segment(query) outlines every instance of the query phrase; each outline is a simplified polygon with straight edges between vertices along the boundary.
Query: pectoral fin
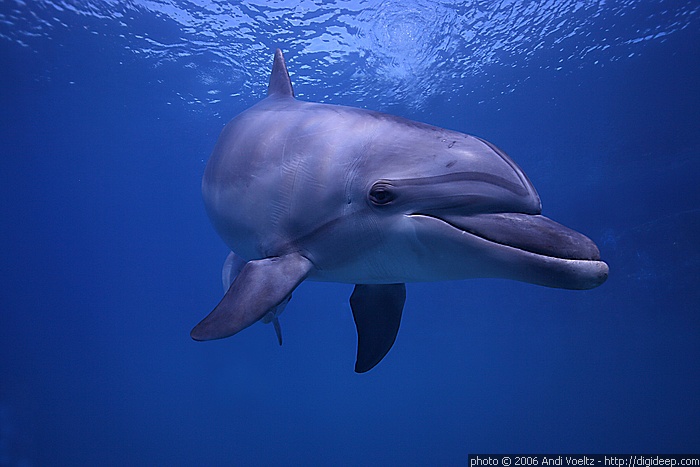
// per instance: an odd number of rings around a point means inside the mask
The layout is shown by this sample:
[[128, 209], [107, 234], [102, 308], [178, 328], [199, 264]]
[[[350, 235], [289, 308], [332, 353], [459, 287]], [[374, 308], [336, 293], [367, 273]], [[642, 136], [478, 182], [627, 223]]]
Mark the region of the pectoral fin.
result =
[[[246, 264], [245, 260], [231, 251], [225, 260], [222, 270], [222, 281], [224, 289], [224, 293], [226, 293], [237, 276]], [[282, 346], [282, 339], [281, 326], [279, 321], [279, 317], [282, 312], [291, 299], [291, 293], [278, 305], [267, 311], [267, 313], [262, 317], [261, 321], [266, 324], [272, 323], [279, 345]]]
[[280, 346], [282, 345], [282, 336], [281, 327], [279, 321], [279, 320], [276, 316], [272, 321], [277, 338]]
[[246, 264], [245, 260], [232, 251], [227, 255], [222, 268], [222, 281], [224, 293], [226, 293], [237, 276]]
[[279, 321], [279, 317], [284, 310], [286, 306], [289, 302], [291, 298], [291, 293], [278, 305], [266, 313], [261, 320], [263, 323], [268, 324], [272, 322], [277, 339], [280, 346], [282, 345], [282, 337], [281, 326]]
[[350, 299], [351, 306], [358, 335], [358, 346], [355, 372], [362, 373], [368, 371], [381, 361], [391, 348], [397, 336], [406, 296], [405, 284], [357, 284]]
[[200, 341], [218, 339], [228, 337], [251, 325], [265, 316], [267, 312], [281, 304], [301, 282], [305, 279], [312, 267], [311, 262], [300, 254], [295, 253], [278, 257], [247, 262], [236, 277], [221, 301], [210, 314], [199, 323], [191, 332], [191, 338]]

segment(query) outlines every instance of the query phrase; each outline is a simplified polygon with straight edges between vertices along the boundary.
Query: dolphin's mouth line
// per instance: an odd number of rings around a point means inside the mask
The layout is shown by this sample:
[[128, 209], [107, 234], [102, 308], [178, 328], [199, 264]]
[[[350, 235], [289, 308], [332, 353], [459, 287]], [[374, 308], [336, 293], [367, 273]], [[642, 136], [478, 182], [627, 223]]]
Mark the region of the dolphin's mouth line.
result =
[[551, 220], [544, 216], [518, 213], [505, 213], [466, 215], [437, 215], [417, 212], [409, 215], [433, 219], [449, 226], [459, 231], [476, 237], [491, 243], [515, 249], [539, 256], [562, 260], [590, 261], [596, 262], [600, 261], [600, 255], [598, 249], [592, 241], [583, 235]]

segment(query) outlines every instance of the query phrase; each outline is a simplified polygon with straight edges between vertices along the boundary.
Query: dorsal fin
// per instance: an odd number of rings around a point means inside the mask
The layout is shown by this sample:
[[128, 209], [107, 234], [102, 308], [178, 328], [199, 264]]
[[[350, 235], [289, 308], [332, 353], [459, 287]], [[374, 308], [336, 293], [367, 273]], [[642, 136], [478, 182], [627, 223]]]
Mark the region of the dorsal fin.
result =
[[283, 55], [281, 49], [276, 49], [274, 56], [274, 61], [269, 83], [267, 95], [270, 96], [274, 95], [282, 97], [283, 96], [294, 97], [294, 93]]

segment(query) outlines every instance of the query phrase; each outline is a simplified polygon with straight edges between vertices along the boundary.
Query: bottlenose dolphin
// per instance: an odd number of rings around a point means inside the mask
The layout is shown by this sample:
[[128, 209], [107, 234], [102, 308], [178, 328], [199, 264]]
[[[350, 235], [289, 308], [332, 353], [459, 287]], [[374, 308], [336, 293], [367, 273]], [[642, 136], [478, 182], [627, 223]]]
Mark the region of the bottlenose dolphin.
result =
[[482, 277], [496, 277], [567, 289], [588, 289], [601, 285], [608, 276], [608, 265], [600, 260], [599, 250], [590, 239], [541, 215], [541, 200], [526, 174], [498, 147], [480, 138], [373, 111], [342, 106], [297, 101], [281, 50], [276, 50], [266, 98], [233, 119], [223, 129], [206, 166], [201, 185], [206, 210], [217, 232], [233, 252], [227, 258], [222, 276], [226, 292], [218, 306], [191, 331], [191, 338], [200, 341], [229, 337], [259, 320], [274, 323], [281, 344], [278, 318], [295, 289], [303, 280], [326, 281], [356, 284], [350, 302], [358, 335], [358, 345], [355, 372], [369, 371], [386, 355], [396, 339], [406, 295], [405, 282], [453, 280]]

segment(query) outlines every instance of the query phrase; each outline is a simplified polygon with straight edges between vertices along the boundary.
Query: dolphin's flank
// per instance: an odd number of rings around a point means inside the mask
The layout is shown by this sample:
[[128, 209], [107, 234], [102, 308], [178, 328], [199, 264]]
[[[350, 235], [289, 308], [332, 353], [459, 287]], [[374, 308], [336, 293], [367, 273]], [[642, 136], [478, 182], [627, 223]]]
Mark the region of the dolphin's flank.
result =
[[397, 335], [406, 295], [405, 282], [497, 277], [567, 289], [591, 289], [605, 282], [609, 271], [592, 240], [541, 215], [541, 200], [527, 176], [502, 150], [480, 138], [368, 110], [296, 100], [281, 50], [276, 50], [267, 97], [229, 122], [221, 133], [205, 169], [202, 188], [206, 210], [216, 230], [232, 251], [224, 264], [223, 279], [226, 292], [219, 305], [190, 332], [194, 340], [209, 340], [229, 337], [259, 320], [274, 323], [280, 345], [282, 337], [278, 319], [296, 287], [305, 280], [356, 283], [350, 302], [358, 333], [356, 372], [366, 372], [375, 366], [389, 351]]

